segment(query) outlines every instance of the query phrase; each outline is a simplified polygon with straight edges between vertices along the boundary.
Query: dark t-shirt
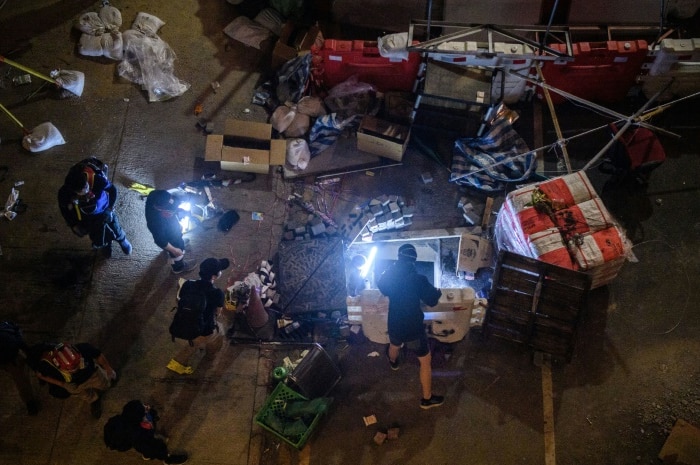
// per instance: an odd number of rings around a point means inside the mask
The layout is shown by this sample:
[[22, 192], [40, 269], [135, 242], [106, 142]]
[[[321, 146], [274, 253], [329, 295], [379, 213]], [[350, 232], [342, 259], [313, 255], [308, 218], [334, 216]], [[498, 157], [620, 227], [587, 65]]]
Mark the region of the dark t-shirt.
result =
[[197, 286], [201, 291], [205, 293], [207, 303], [203, 318], [205, 327], [202, 335], [205, 336], [212, 334], [216, 328], [216, 312], [218, 308], [224, 306], [224, 292], [218, 288], [210, 281], [201, 279], [194, 282], [193, 285]]
[[417, 339], [425, 332], [423, 325], [424, 314], [421, 308], [421, 301], [430, 307], [437, 304], [441, 295], [441, 291], [433, 286], [424, 275], [418, 274], [412, 261], [399, 260], [383, 273], [379, 279], [377, 284], [380, 291], [389, 298], [388, 331], [391, 338], [397, 340], [406, 342]]
[[[84, 362], [84, 366], [71, 375], [71, 383], [77, 384], [81, 384], [89, 379], [96, 371], [96, 360], [101, 354], [100, 350], [88, 343], [78, 343], [73, 345], [80, 354]], [[42, 360], [39, 360], [36, 366], [36, 370], [43, 375], [61, 381], [65, 381], [65, 379], [59, 370], [52, 364]]]
[[168, 243], [179, 248], [184, 248], [182, 236], [182, 227], [180, 224], [175, 210], [171, 210], [163, 212], [155, 208], [150, 200], [147, 200], [145, 213], [147, 226], [153, 237], [155, 244], [162, 248], [166, 247]]

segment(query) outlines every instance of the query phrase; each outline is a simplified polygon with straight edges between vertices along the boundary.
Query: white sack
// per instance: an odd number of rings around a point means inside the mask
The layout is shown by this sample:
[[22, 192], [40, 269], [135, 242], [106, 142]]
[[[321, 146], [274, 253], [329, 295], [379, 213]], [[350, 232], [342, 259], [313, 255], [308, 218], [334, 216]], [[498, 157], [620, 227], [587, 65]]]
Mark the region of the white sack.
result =
[[121, 60], [123, 57], [123, 42], [122, 33], [118, 31], [113, 31], [115, 32], [106, 33], [101, 36], [101, 43], [103, 50], [103, 55], [108, 58], [115, 60]]
[[98, 15], [99, 17], [108, 31], [117, 31], [122, 25], [122, 16], [119, 10], [116, 8], [107, 4], [100, 9]]
[[96, 57], [103, 56], [104, 52], [102, 45], [102, 41], [101, 36], [97, 36], [87, 33], [83, 33], [79, 39], [78, 50], [81, 55], [88, 56]]
[[62, 145], [66, 143], [63, 137], [56, 127], [51, 122], [46, 122], [39, 125], [32, 130], [30, 134], [23, 137], [22, 144], [25, 149], [31, 152], [39, 152], [53, 147], [57, 145]]
[[386, 35], [382, 37], [378, 37], [377, 43], [380, 56], [397, 60], [408, 61], [408, 53], [407, 49], [408, 43], [408, 32], [398, 33]]
[[310, 150], [307, 142], [305, 139], [297, 138], [288, 140], [287, 145], [287, 157], [286, 155], [287, 162], [292, 168], [300, 170], [306, 169], [310, 160]]
[[79, 17], [75, 25], [75, 27], [84, 33], [93, 35], [98, 36], [105, 32], [105, 25], [96, 12], [88, 12]]
[[148, 35], [156, 35], [158, 31], [166, 23], [159, 18], [153, 15], [143, 12], [139, 12], [136, 17], [132, 25], [132, 29], [134, 29], [144, 33]]

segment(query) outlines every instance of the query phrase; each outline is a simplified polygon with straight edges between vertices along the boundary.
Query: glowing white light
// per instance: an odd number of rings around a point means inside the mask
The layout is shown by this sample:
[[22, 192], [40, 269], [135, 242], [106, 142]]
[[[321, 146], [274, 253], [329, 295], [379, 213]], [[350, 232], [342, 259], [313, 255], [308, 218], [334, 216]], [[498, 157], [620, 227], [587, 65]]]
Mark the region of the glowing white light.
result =
[[366, 262], [360, 269], [360, 277], [365, 278], [370, 270], [376, 255], [377, 251], [377, 247], [375, 245], [370, 251], [368, 258]]
[[177, 207], [185, 211], [189, 211], [191, 210], [191, 206], [190, 202], [183, 202]]
[[192, 225], [191, 220], [189, 216], [185, 216], [179, 220], [179, 222], [182, 228], [182, 232], [183, 234], [189, 231], [192, 227]]

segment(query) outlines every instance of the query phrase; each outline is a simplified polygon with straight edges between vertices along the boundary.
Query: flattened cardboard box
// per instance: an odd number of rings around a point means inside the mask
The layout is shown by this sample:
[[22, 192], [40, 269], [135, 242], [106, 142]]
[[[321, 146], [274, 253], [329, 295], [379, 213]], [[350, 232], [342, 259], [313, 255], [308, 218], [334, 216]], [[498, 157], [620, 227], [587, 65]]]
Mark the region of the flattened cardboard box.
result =
[[270, 165], [284, 165], [286, 155], [286, 141], [281, 139], [272, 139], [272, 125], [264, 123], [228, 119], [225, 123], [224, 134], [214, 134], [206, 136], [205, 161], [219, 161], [222, 170], [248, 172], [268, 174]]
[[401, 125], [367, 115], [363, 119], [361, 124], [357, 132], [357, 147], [359, 150], [371, 153], [398, 161], [401, 161], [408, 143], [410, 134], [410, 128], [406, 126]]

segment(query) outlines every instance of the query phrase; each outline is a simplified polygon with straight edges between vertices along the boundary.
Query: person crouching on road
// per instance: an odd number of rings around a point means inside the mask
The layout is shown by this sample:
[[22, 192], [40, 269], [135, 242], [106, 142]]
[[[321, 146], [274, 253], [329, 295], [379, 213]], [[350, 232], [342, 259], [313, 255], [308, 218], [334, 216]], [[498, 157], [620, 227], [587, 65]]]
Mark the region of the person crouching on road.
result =
[[75, 344], [65, 343], [41, 343], [33, 346], [28, 349], [31, 361], [30, 365], [35, 371], [38, 378], [42, 381], [50, 384], [49, 392], [53, 397], [66, 398], [74, 394], [90, 404], [91, 413], [94, 418], [100, 418], [102, 412], [101, 395], [108, 389], [117, 378], [116, 373], [101, 350], [88, 343], [79, 343]]
[[403, 244], [398, 251], [398, 260], [382, 274], [377, 283], [379, 290], [389, 298], [388, 323], [389, 344], [387, 354], [391, 368], [396, 371], [399, 366], [399, 350], [403, 346], [417, 354], [420, 366], [419, 376], [422, 389], [422, 398], [420, 404], [421, 409], [427, 409], [439, 406], [444, 402], [444, 397], [432, 394], [432, 378], [431, 355], [426, 332], [424, 326], [424, 314], [420, 306], [421, 301], [429, 306], [435, 306], [442, 294], [440, 290], [431, 285], [427, 278], [416, 271], [415, 263], [417, 258], [417, 252], [414, 246], [410, 244]]
[[79, 162], [71, 168], [58, 192], [58, 202], [61, 213], [67, 224], [78, 237], [90, 236], [93, 249], [102, 251], [107, 258], [111, 257], [111, 244], [113, 240], [118, 242], [124, 254], [129, 255], [132, 251], [132, 246], [126, 236], [113, 209], [117, 196], [117, 189], [109, 180], [105, 171], [107, 166], [94, 157]]
[[168, 253], [172, 272], [176, 274], [192, 271], [197, 263], [184, 260], [186, 243], [182, 235], [182, 227], [177, 216], [178, 208], [172, 195], [166, 190], [154, 190], [147, 196], [145, 211], [147, 226], [153, 237], [155, 244]]
[[[123, 406], [121, 414], [110, 419], [105, 427], [105, 442], [109, 444], [115, 440], [119, 440], [123, 445], [119, 450], [125, 451], [132, 448], [142, 455], [143, 460], [162, 460], [165, 465], [182, 464], [188, 460], [188, 455], [184, 453], [172, 454], [168, 451], [167, 439], [156, 432], [156, 426], [159, 416], [155, 409], [139, 400], [131, 400]], [[109, 428], [110, 422], [118, 427]]]
[[192, 344], [187, 343], [168, 363], [167, 368], [179, 374], [193, 374], [193, 368], [189, 365], [190, 359], [197, 349], [205, 349], [205, 359], [212, 361], [222, 346], [223, 336], [218, 321], [221, 317], [225, 301], [225, 296], [223, 291], [215, 286], [215, 282], [221, 275], [223, 270], [229, 268], [229, 259], [207, 258], [200, 265], [199, 275], [200, 279], [190, 283], [206, 294], [206, 307], [203, 313], [203, 327], [201, 335], [192, 340]]

